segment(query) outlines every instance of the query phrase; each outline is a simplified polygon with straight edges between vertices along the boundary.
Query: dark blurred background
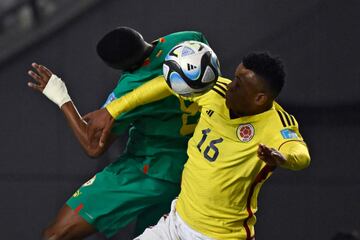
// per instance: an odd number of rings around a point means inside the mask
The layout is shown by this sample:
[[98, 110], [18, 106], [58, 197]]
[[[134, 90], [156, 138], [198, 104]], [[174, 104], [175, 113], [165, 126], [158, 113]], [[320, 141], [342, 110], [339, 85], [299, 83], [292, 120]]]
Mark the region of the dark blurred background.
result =
[[[312, 161], [310, 168], [303, 171], [293, 172], [279, 169], [262, 188], [259, 199], [258, 222], [256, 226], [256, 239], [299, 240], [311, 240], [330, 239], [338, 232], [360, 232], [360, 144], [357, 140], [360, 133], [360, 0], [305, 0], [299, 1], [277, 0], [228, 0], [224, 1], [208, 0], [187, 1], [164, 0], [147, 1], [113, 0], [0, 0], [0, 103], [1, 109], [0, 126], [1, 130], [0, 159], [0, 239], [40, 239], [40, 233], [71, 194], [84, 182], [114, 159], [122, 150], [126, 136], [116, 143], [105, 155], [98, 159], [89, 159], [76, 141], [59, 109], [42, 95], [29, 89], [26, 84], [29, 79], [26, 73], [32, 62], [42, 63], [63, 78], [75, 103], [82, 114], [99, 108], [118, 81], [119, 73], [102, 64], [95, 51], [95, 44], [103, 34], [118, 25], [129, 26], [139, 30], [148, 41], [173, 32], [183, 30], [196, 30], [204, 33], [220, 59], [223, 75], [232, 79], [234, 70], [244, 54], [256, 50], [267, 50], [282, 57], [287, 67], [287, 82], [279, 101], [300, 123], [300, 129], [311, 151]], [[127, 239], [127, 231], [131, 231], [131, 226], [113, 239]], [[88, 239], [103, 239], [100, 235]]]

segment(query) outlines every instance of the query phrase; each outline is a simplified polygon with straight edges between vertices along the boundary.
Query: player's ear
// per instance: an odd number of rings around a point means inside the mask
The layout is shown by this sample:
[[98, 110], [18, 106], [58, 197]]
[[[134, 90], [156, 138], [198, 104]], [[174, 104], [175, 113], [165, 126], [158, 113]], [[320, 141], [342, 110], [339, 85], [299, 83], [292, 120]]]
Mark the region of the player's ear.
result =
[[263, 106], [264, 105], [268, 102], [269, 98], [265, 93], [261, 92], [260, 92], [256, 94], [255, 99], [255, 104], [259, 106]]

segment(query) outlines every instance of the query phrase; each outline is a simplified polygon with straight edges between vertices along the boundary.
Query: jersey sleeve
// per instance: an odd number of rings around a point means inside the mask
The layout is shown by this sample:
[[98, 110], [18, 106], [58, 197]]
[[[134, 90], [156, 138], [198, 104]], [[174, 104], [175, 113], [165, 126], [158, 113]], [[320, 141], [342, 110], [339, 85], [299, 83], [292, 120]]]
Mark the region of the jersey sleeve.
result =
[[163, 77], [156, 77], [148, 82], [122, 96], [118, 99], [110, 103], [106, 107], [110, 114], [115, 118], [121, 114], [127, 112], [136, 108], [143, 105], [163, 99], [171, 94], [169, 89], [164, 81]]
[[160, 82], [159, 77], [157, 77], [141, 85], [141, 83], [135, 84], [132, 82], [125, 84], [119, 83], [115, 91], [117, 90], [117, 92], [110, 94], [107, 102], [104, 106], [115, 119], [116, 120], [113, 127], [112, 132], [118, 134], [123, 133], [130, 125], [134, 121], [139, 117], [154, 114], [162, 108], [156, 108], [156, 104], [146, 105], [157, 101], [163, 99], [171, 94], [166, 85], [158, 83], [163, 83], [162, 78]]
[[[139, 111], [140, 106], [155, 102], [164, 98], [172, 94], [176, 96], [185, 100], [189, 100], [196, 103], [200, 106], [206, 102], [212, 97], [207, 95], [209, 95], [210, 91], [205, 94], [199, 96], [193, 97], [184, 97], [177, 94], [170, 89], [167, 84], [163, 76], [159, 76], [143, 84], [135, 89], [124, 94], [119, 98], [115, 99], [105, 106], [109, 112], [118, 122], [124, 119], [129, 116], [128, 112], [134, 110], [135, 111]], [[135, 114], [131, 114], [132, 117]]]
[[181, 41], [179, 43], [183, 41], [192, 40], [198, 41], [206, 44], [209, 45], [208, 41], [203, 33], [196, 31], [181, 31], [183, 32], [178, 32], [168, 35], [171, 36], [172, 36], [177, 39], [181, 39]]
[[[120, 121], [119, 120], [115, 121], [113, 126], [112, 128], [112, 132], [117, 134], [121, 134], [129, 127], [132, 120], [131, 118], [125, 118]], [[109, 108], [107, 107], [115, 102], [119, 102], [119, 100], [116, 96], [114, 92], [111, 92], [108, 97], [104, 104], [103, 104], [102, 108]], [[111, 113], [111, 112], [109, 113], [116, 119]]]
[[279, 152], [285, 157], [287, 161], [280, 167], [283, 167], [292, 170], [300, 170], [305, 168], [309, 166], [310, 162], [310, 155], [307, 147], [304, 141], [287, 141], [280, 147]]
[[304, 140], [299, 131], [299, 127], [298, 123], [293, 115], [291, 115], [282, 109], [281, 106], [275, 103], [275, 107], [276, 113], [279, 119], [280, 128], [278, 128], [280, 132], [274, 133], [276, 134], [277, 150], [288, 160], [281, 166], [291, 170], [300, 170], [309, 166], [310, 162], [310, 155], [306, 144]]

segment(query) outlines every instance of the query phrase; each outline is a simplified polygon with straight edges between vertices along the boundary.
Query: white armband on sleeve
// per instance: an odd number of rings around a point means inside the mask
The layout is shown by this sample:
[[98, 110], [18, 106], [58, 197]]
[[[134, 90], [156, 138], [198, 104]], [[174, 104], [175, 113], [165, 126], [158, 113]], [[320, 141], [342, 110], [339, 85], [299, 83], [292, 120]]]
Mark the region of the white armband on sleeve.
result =
[[60, 78], [53, 74], [49, 80], [42, 93], [53, 102], [59, 106], [60, 109], [62, 107], [61, 106], [67, 102], [71, 101], [71, 99], [69, 95], [66, 87], [65, 84]]

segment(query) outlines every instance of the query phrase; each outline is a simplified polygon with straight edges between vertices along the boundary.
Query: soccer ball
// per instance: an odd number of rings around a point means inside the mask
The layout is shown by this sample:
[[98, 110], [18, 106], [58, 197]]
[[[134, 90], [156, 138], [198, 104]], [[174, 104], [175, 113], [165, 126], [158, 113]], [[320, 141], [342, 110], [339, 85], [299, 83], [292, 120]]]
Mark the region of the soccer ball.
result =
[[172, 90], [176, 93], [183, 96], [194, 96], [202, 94], [211, 89], [216, 82], [220, 72], [219, 62], [215, 53], [208, 45], [197, 41], [186, 41], [177, 45], [171, 49], [165, 58], [163, 66], [163, 73], [167, 83]]

